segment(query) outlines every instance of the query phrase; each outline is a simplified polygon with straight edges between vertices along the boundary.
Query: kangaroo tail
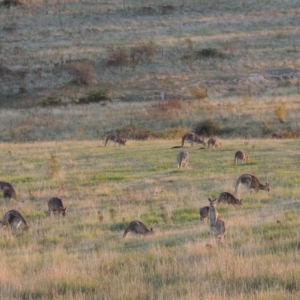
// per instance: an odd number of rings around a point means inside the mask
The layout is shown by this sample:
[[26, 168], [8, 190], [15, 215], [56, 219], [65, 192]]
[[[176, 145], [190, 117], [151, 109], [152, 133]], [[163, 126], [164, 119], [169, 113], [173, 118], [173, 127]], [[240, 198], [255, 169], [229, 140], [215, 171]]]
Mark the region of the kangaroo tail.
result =
[[181, 148], [182, 148], [182, 146], [175, 146], [170, 149]]
[[238, 179], [235, 186], [235, 196], [238, 196], [238, 192], [241, 181], [240, 183], [240, 179]]
[[124, 230], [123, 238], [127, 238], [126, 237], [128, 234], [130, 230], [127, 228], [126, 228], [125, 232]]

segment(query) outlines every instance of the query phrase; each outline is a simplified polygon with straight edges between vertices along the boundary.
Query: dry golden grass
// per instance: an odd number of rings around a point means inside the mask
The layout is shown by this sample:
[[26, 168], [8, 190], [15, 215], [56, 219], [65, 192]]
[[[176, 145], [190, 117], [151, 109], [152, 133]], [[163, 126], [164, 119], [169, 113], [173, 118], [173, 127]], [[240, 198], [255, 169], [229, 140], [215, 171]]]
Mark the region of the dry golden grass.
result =
[[[41, 142], [16, 144], [12, 143], [0, 143], [2, 167], [0, 172], [1, 177], [15, 186], [19, 199], [1, 207], [2, 214], [10, 209], [18, 209], [25, 217], [30, 227], [30, 231], [13, 237], [8, 230], [0, 229], [1, 263], [1, 294], [3, 298], [46, 299], [52, 298], [65, 299], [198, 299], [204, 294], [210, 299], [266, 299], [274, 296], [275, 290], [282, 300], [299, 296], [299, 225], [300, 221], [298, 199], [300, 194], [297, 162], [299, 157], [298, 140], [272, 140], [250, 139], [246, 145], [244, 140], [236, 139], [222, 140], [222, 149], [214, 151], [201, 150], [197, 147], [185, 147], [190, 153], [189, 167], [177, 170], [176, 157], [178, 151], [170, 148], [181, 139], [173, 140], [129, 141], [126, 147], [103, 146], [94, 141]], [[233, 192], [235, 182], [239, 175], [247, 172], [253, 173], [263, 182], [271, 182], [271, 195], [261, 192], [249, 195], [243, 192], [243, 205], [238, 207], [219, 204], [218, 209], [226, 223], [226, 238], [222, 245], [209, 236], [208, 226], [199, 221], [199, 208], [208, 204], [207, 197], [217, 197], [221, 191]], [[136, 219], [144, 222], [155, 230], [155, 236], [137, 238], [130, 235], [123, 241], [122, 236], [126, 224]], [[66, 218], [51, 218], [46, 215], [47, 201], [51, 196], [60, 196], [67, 207]], [[234, 165], [233, 158], [236, 149], [243, 149], [249, 154], [250, 160], [242, 165]], [[53, 160], [58, 170], [52, 174]]]

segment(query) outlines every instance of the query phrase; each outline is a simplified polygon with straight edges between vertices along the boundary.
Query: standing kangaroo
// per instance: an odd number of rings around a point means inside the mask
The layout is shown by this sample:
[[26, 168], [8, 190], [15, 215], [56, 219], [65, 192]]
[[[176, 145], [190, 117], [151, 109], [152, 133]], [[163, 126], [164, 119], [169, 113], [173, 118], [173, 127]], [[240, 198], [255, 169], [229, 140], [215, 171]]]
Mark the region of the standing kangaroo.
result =
[[235, 196], [230, 193], [226, 192], [222, 192], [219, 196], [218, 200], [219, 204], [221, 202], [234, 205], [241, 205], [242, 203], [242, 199], [240, 200], [235, 197]]
[[202, 221], [202, 220], [206, 223], [207, 223], [209, 216], [209, 206], [205, 206], [205, 207], [200, 208], [199, 212], [200, 216], [200, 221]]
[[48, 202], [48, 211], [51, 218], [54, 213], [58, 213], [58, 217], [60, 213], [61, 213], [63, 217], [65, 216], [66, 212], [66, 207], [64, 207], [62, 200], [56, 197], [52, 197]]
[[209, 202], [210, 202], [209, 207], [209, 211], [208, 215], [209, 221], [209, 228], [211, 235], [214, 235], [222, 239], [225, 233], [225, 222], [222, 218], [217, 211], [216, 207], [216, 203], [217, 199], [216, 198], [212, 200], [213, 199], [208, 198]]
[[187, 152], [180, 152], [177, 154], [177, 158], [178, 168], [185, 167], [188, 165], [189, 157], [189, 153]]
[[116, 146], [116, 144], [120, 145], [121, 143], [124, 147], [125, 146], [126, 140], [122, 139], [119, 134], [114, 133], [112, 134], [110, 134], [106, 137], [105, 146], [107, 145], [108, 141], [113, 141], [115, 146]]
[[206, 143], [196, 134], [192, 132], [190, 132], [183, 135], [182, 140], [182, 145], [180, 146], [175, 146], [171, 148], [181, 148], [183, 147], [185, 142], [187, 142], [191, 143], [192, 148], [195, 142], [196, 143], [201, 144], [205, 147], [206, 147]]
[[14, 188], [10, 183], [6, 182], [0, 182], [0, 189], [2, 190], [3, 194], [4, 201], [7, 202], [11, 200], [11, 198], [14, 198], [16, 201], [17, 199], [16, 193]]
[[238, 196], [238, 193], [240, 185], [244, 185], [245, 186], [249, 189], [250, 193], [254, 190], [257, 192], [260, 190], [264, 190], [270, 193], [270, 183], [266, 182], [266, 184], [265, 185], [261, 184], [257, 177], [251, 174], [242, 174], [238, 179], [235, 186], [235, 195]]
[[246, 155], [245, 154], [243, 151], [240, 150], [236, 152], [234, 156], [234, 163], [237, 164], [239, 159], [240, 160], [247, 162], [248, 160], [248, 156]]
[[124, 232], [123, 237], [124, 239], [129, 234], [127, 233], [132, 233], [138, 235], [145, 235], [154, 234], [154, 232], [152, 228], [148, 229], [147, 227], [143, 222], [139, 221], [132, 221], [128, 226]]
[[209, 147], [212, 146], [212, 148], [220, 148], [221, 142], [216, 139], [217, 138], [212, 137], [208, 140], [207, 144], [208, 144], [207, 148], [211, 148]]
[[29, 228], [24, 218], [21, 214], [21, 213], [16, 210], [11, 210], [7, 212], [6, 212], [3, 218], [2, 222], [0, 222], [2, 225], [3, 226], [10, 226], [12, 232], [15, 233], [16, 233], [18, 227], [23, 223], [24, 227], [23, 226], [23, 230], [28, 230]]

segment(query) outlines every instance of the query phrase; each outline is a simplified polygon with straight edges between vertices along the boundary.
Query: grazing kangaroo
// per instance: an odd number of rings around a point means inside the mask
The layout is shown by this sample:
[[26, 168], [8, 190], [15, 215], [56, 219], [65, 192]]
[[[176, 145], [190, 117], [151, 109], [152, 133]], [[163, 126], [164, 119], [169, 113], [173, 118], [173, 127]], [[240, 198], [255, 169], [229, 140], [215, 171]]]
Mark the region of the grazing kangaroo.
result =
[[181, 148], [183, 147], [185, 142], [187, 142], [191, 143], [192, 148], [195, 142], [196, 143], [201, 144], [205, 147], [206, 147], [206, 143], [196, 134], [192, 132], [190, 132], [183, 135], [182, 140], [182, 145], [180, 146], [175, 146], [171, 148]]
[[4, 201], [7, 202], [11, 200], [11, 198], [15, 198], [13, 199], [17, 200], [17, 198], [15, 190], [11, 184], [6, 182], [0, 182], [0, 189], [2, 190], [3, 194]]
[[212, 147], [213, 148], [220, 148], [221, 142], [216, 139], [217, 138], [211, 137], [208, 141], [208, 143], [207, 141], [208, 147], [206, 148], [210, 148], [211, 145]]
[[152, 228], [148, 229], [145, 224], [140, 221], [132, 221], [128, 226], [125, 231], [123, 235], [123, 238], [127, 238], [125, 237], [129, 234], [127, 233], [132, 233], [138, 235], [145, 235], [154, 234], [154, 232]]
[[211, 235], [214, 235], [222, 239], [225, 233], [225, 222], [217, 211], [216, 207], [216, 203], [217, 199], [216, 198], [212, 200], [213, 199], [208, 198], [209, 202], [210, 202], [209, 209], [208, 217], [209, 219], [209, 228]]
[[200, 208], [199, 212], [200, 216], [200, 221], [202, 221], [202, 220], [206, 223], [207, 223], [209, 216], [208, 218], [209, 210], [209, 206], [205, 206], [205, 207]]
[[234, 158], [234, 163], [237, 164], [239, 159], [240, 160], [247, 162], [248, 160], [248, 156], [246, 155], [245, 154], [243, 151], [240, 150], [236, 152]]
[[58, 217], [60, 213], [61, 213], [63, 217], [65, 216], [66, 212], [66, 207], [63, 206], [63, 204], [62, 200], [56, 197], [52, 197], [48, 202], [48, 211], [51, 218], [54, 213], [58, 213]]
[[188, 165], [189, 157], [189, 153], [187, 152], [180, 152], [177, 154], [177, 158], [178, 168], [185, 167]]
[[257, 177], [251, 174], [242, 174], [238, 179], [235, 186], [235, 195], [238, 196], [238, 192], [240, 185], [244, 185], [245, 186], [249, 189], [250, 193], [255, 189], [257, 193], [260, 190], [264, 190], [270, 193], [270, 183], [266, 182], [266, 184], [265, 185], [261, 184]]
[[15, 233], [16, 233], [17, 229], [21, 224], [22, 222], [24, 226], [23, 229], [24, 230], [28, 230], [29, 228], [29, 227], [23, 216], [22, 217], [21, 213], [16, 210], [11, 210], [7, 212], [6, 212], [1, 223], [3, 227], [4, 226], [10, 226], [12, 232]]
[[219, 196], [218, 200], [219, 204], [221, 202], [234, 205], [241, 205], [242, 203], [242, 199], [240, 200], [235, 197], [235, 196], [230, 193], [226, 192], [222, 192]]
[[105, 146], [107, 145], [108, 141], [113, 141], [115, 146], [116, 146], [116, 144], [120, 145], [121, 144], [125, 146], [126, 140], [122, 139], [119, 134], [114, 133], [112, 134], [110, 134], [106, 137]]

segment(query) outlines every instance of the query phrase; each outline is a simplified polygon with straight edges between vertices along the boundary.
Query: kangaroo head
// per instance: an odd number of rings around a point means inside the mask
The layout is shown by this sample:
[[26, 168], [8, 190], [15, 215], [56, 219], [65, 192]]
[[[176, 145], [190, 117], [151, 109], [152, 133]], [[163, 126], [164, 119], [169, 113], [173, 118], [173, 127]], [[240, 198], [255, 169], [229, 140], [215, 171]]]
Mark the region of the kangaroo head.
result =
[[266, 189], [269, 194], [270, 192], [270, 183], [268, 182], [266, 182], [266, 188], [268, 189]]
[[154, 232], [153, 228], [150, 228], [149, 234], [154, 234]]
[[124, 142], [122, 144], [125, 146], [127, 140], [124, 140]]
[[67, 207], [62, 207], [60, 208], [61, 210], [62, 216], [65, 216]]

